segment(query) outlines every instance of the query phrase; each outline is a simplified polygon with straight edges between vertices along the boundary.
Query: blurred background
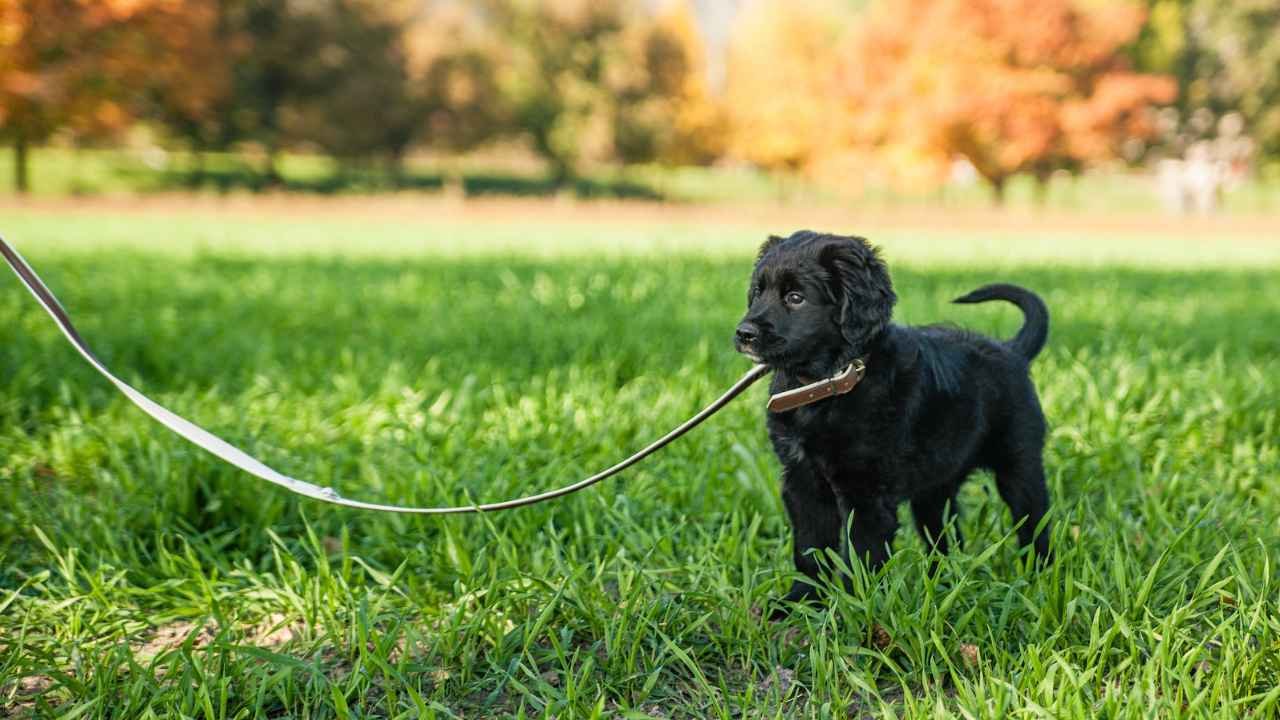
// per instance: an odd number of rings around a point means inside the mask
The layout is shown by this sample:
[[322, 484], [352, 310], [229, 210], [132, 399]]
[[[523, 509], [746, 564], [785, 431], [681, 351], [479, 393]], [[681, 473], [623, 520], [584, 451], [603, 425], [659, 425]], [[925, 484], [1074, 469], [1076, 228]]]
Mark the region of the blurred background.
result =
[[1009, 338], [1023, 321], [1008, 303], [956, 307], [949, 299], [997, 280], [1034, 288], [1053, 311], [1052, 340], [1031, 368], [1051, 429], [1046, 448], [1058, 558], [1051, 571], [1028, 575], [1009, 541], [1012, 526], [988, 479], [968, 484], [958, 502], [967, 549], [937, 564], [905, 523], [890, 567], [784, 629], [760, 618], [791, 581], [788, 526], [763, 420], [764, 384], [616, 482], [494, 519], [397, 517], [339, 511], [263, 485], [158, 427], [85, 364], [3, 267], [0, 294], [0, 715], [19, 717], [862, 717], [1183, 717], [1280, 717], [1280, 431], [1280, 333], [1280, 0], [0, 0], [0, 232], [32, 260], [106, 365], [153, 398], [284, 471], [367, 501], [445, 506], [546, 491], [613, 463], [711, 402], [750, 363], [731, 346], [759, 244], [801, 228], [865, 235], [885, 251], [903, 324], [946, 322]]
[[1280, 0], [574, 0], [0, 0], [0, 193], [77, 196], [187, 191], [206, 193], [354, 193], [413, 191], [453, 197], [508, 195], [854, 206], [1051, 207], [1065, 210], [1269, 214], [1280, 212]]

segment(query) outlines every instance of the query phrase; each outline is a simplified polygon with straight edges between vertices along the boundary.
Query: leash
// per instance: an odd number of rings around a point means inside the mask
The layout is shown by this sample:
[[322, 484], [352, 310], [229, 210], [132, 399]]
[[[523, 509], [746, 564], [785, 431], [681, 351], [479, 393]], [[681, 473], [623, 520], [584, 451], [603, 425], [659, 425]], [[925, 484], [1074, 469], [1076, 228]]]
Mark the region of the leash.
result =
[[504, 501], [473, 505], [434, 507], [416, 507], [366, 502], [343, 497], [331, 487], [323, 487], [291, 477], [277, 471], [236, 447], [158, 404], [115, 376], [95, 355], [75, 328], [69, 316], [54, 295], [17, 251], [0, 236], [0, 254], [82, 357], [132, 402], [153, 419], [192, 443], [241, 470], [300, 495], [332, 504], [359, 509], [396, 513], [429, 515], [473, 513], [511, 509], [543, 502], [582, 490], [619, 473], [674, 441], [720, 410], [748, 387], [770, 371], [766, 365], [756, 365], [722, 395], [695, 415], [636, 453], [608, 468], [572, 484], [541, 493]]

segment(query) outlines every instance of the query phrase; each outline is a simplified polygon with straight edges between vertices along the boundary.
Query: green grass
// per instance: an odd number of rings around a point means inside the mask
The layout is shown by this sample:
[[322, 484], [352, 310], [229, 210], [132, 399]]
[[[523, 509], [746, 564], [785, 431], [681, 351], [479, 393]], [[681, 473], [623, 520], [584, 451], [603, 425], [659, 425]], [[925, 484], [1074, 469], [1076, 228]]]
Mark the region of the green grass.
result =
[[[969, 483], [962, 495], [965, 546], [930, 580], [920, 542], [904, 528], [890, 563], [874, 577], [857, 570], [853, 590], [832, 589], [831, 604], [770, 625], [757, 613], [793, 579], [759, 386], [693, 434], [619, 479], [551, 504], [481, 517], [411, 518], [343, 510], [297, 498], [224, 466], [148, 420], [81, 362], [14, 279], [0, 280], [0, 713], [56, 717], [399, 717], [842, 717], [1265, 718], [1280, 715], [1280, 391], [1275, 380], [1280, 249], [1259, 239], [1094, 237], [896, 231], [881, 234], [908, 322], [951, 321], [1006, 337], [1020, 324], [1011, 307], [951, 307], [947, 299], [997, 278], [1039, 289], [1054, 312], [1053, 336], [1033, 369], [1052, 428], [1046, 459], [1054, 503], [1056, 563], [1039, 574], [1026, 571], [989, 477]], [[559, 485], [614, 461], [708, 402], [748, 367], [727, 342], [742, 307], [752, 251], [763, 233], [743, 226], [527, 224], [225, 218], [207, 214], [67, 216], [13, 211], [0, 226], [59, 294], [100, 356], [133, 385], [287, 472], [365, 499], [424, 504], [502, 498]]]

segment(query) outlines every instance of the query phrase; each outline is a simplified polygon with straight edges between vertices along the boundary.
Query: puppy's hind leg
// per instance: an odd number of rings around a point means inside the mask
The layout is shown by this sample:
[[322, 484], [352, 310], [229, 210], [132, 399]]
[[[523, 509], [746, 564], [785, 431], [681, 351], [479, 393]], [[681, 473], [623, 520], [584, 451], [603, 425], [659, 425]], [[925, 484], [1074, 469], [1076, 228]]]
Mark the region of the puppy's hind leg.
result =
[[[843, 519], [837, 501], [829, 485], [807, 462], [795, 462], [784, 469], [782, 496], [793, 530], [793, 557], [796, 569], [811, 581], [796, 580], [783, 600], [785, 604], [814, 599], [817, 594], [816, 581], [820, 571], [817, 555], [826, 549], [839, 549], [841, 542]], [[774, 618], [786, 615], [788, 611], [784, 605], [773, 612]]]
[[1048, 539], [1049, 527], [1047, 523], [1036, 533], [1049, 507], [1049, 498], [1040, 456], [1025, 454], [1008, 458], [995, 468], [996, 485], [1001, 497], [1010, 508], [1014, 523], [1021, 523], [1018, 527], [1019, 541], [1024, 547], [1033, 543], [1038, 560], [1048, 562], [1051, 558]]

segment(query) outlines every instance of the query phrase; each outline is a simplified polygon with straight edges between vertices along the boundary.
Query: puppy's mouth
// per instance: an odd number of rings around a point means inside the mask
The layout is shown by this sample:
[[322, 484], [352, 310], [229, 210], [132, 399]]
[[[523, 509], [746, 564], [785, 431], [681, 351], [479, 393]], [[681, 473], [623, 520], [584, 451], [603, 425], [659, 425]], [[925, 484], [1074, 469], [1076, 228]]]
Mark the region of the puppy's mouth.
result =
[[735, 342], [735, 349], [753, 362], [759, 364], [768, 364], [768, 360], [764, 356], [755, 344], [746, 344], [739, 342]]

